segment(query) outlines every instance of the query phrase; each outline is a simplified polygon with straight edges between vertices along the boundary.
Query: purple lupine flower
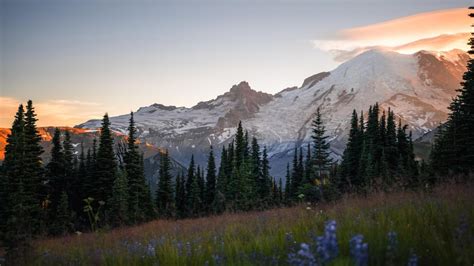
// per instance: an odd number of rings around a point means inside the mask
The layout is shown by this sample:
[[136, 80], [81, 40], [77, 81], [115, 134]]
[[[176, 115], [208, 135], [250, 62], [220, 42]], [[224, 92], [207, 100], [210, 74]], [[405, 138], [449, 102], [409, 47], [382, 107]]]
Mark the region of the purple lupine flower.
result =
[[316, 247], [317, 245], [316, 251], [320, 260], [324, 264], [336, 258], [338, 254], [338, 246], [336, 234], [336, 230], [337, 226], [336, 221], [332, 220], [326, 222], [324, 234], [322, 236], [316, 237]]
[[178, 255], [179, 256], [181, 257], [183, 253], [183, 245], [181, 241], [180, 241], [177, 243]]
[[313, 254], [310, 249], [309, 245], [305, 243], [300, 244], [300, 249], [296, 252], [298, 253], [290, 253], [288, 256], [288, 260], [287, 260], [290, 265], [301, 266], [315, 266], [317, 265], [315, 256]]
[[387, 234], [388, 240], [387, 249], [386, 253], [388, 261], [389, 260], [394, 260], [396, 256], [398, 245], [398, 240], [397, 233], [392, 231], [391, 231]]
[[364, 237], [360, 234], [359, 234], [355, 236], [350, 240], [350, 251], [351, 255], [355, 261], [356, 266], [363, 266], [368, 265], [368, 244], [363, 242]]

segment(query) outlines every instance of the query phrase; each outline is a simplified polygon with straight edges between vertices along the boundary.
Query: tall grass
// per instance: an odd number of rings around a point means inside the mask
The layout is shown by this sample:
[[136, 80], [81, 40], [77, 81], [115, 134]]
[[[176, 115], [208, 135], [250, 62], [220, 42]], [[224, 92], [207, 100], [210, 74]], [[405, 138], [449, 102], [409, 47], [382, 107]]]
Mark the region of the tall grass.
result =
[[389, 194], [379, 193], [365, 197], [355, 196], [347, 197], [335, 203], [319, 204], [310, 206], [304, 205], [261, 212], [230, 214], [204, 218], [181, 220], [157, 220], [137, 227], [123, 228], [104, 233], [73, 235], [61, 238], [41, 240], [34, 243], [36, 255], [31, 259], [32, 264], [41, 265], [177, 265], [288, 265], [288, 253], [296, 251], [302, 242], [315, 246], [314, 236], [323, 234], [325, 221], [332, 220], [337, 221], [337, 237], [340, 254], [329, 265], [354, 265], [350, 253], [349, 240], [356, 234], [362, 234], [369, 247], [369, 265], [388, 265], [387, 246], [388, 242], [387, 233], [392, 231], [397, 233], [399, 243], [397, 247], [396, 254], [390, 262], [394, 265], [406, 265], [411, 253], [417, 253], [419, 265], [471, 265], [474, 261], [473, 225], [474, 218], [473, 185], [448, 185], [440, 187], [429, 193], [400, 192]]

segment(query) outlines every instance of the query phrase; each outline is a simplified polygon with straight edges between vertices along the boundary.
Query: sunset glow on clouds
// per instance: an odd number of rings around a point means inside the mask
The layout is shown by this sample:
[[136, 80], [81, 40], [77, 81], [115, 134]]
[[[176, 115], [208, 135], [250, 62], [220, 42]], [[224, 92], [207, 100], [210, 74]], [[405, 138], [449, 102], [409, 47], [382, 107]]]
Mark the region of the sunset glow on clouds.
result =
[[343, 30], [325, 39], [315, 40], [313, 42], [316, 48], [332, 53], [337, 61], [344, 61], [371, 48], [381, 47], [391, 49], [398, 52], [405, 53], [412, 53], [421, 50], [427, 50], [448, 51], [456, 48], [464, 50], [468, 50], [467, 39], [469, 38], [470, 26], [470, 21], [468, 15], [469, 11], [465, 8], [452, 9], [418, 14], [375, 24]]
[[[48, 100], [50, 101], [38, 102], [32, 102], [38, 115], [38, 126], [49, 126], [53, 125], [58, 126], [73, 126], [93, 118], [101, 118], [97, 115], [102, 113], [103, 107], [101, 104], [97, 103], [66, 100]], [[13, 120], [12, 119], [17, 111], [18, 107], [21, 102], [19, 100], [9, 97], [0, 97], [0, 124], [9, 127]], [[22, 104], [26, 105], [26, 101]]]

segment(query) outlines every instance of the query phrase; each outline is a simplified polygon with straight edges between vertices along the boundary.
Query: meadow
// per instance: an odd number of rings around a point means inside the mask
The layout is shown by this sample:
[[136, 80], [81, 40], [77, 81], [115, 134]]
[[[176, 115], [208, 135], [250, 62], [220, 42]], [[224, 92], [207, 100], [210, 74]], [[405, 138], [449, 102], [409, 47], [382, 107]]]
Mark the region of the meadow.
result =
[[106, 232], [70, 235], [64, 237], [39, 240], [33, 244], [34, 250], [29, 262], [35, 265], [322, 265], [471, 265], [474, 261], [474, 242], [472, 225], [474, 221], [473, 184], [450, 184], [439, 186], [428, 192], [411, 192], [375, 193], [368, 196], [347, 196], [337, 202], [308, 205], [304, 203], [294, 207], [247, 213], [231, 213], [210, 217], [180, 220], [157, 220], [135, 227], [121, 228]]

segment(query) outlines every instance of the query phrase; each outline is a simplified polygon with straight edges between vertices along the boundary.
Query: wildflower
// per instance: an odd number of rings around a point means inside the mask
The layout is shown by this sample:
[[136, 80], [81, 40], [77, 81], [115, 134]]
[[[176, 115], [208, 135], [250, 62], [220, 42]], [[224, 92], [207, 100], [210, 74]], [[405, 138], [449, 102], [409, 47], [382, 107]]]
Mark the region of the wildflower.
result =
[[192, 247], [190, 242], [186, 242], [186, 254], [189, 258], [192, 254]]
[[316, 237], [316, 244], [317, 248], [316, 251], [318, 256], [322, 263], [326, 263], [337, 257], [338, 253], [338, 247], [336, 235], [336, 221], [332, 220], [327, 222], [325, 226], [325, 230], [323, 236]]
[[147, 246], [146, 255], [150, 257], [152, 257], [156, 256], [156, 249], [155, 245], [154, 245], [151, 243], [150, 242]]
[[350, 251], [351, 255], [355, 261], [356, 266], [361, 266], [368, 265], [368, 244], [363, 242], [363, 235], [359, 234], [355, 236], [350, 240]]
[[388, 261], [392, 261], [395, 259], [397, 251], [398, 243], [397, 233], [392, 231], [388, 233], [388, 242], [386, 254], [387, 258]]
[[311, 252], [309, 244], [303, 243], [300, 245], [300, 249], [296, 252], [298, 253], [290, 253], [288, 256], [288, 262], [290, 265], [307, 266], [316, 266], [316, 259], [312, 252]]
[[180, 240], [177, 244], [178, 254], [178, 256], [182, 256], [183, 250], [183, 245], [181, 241]]

